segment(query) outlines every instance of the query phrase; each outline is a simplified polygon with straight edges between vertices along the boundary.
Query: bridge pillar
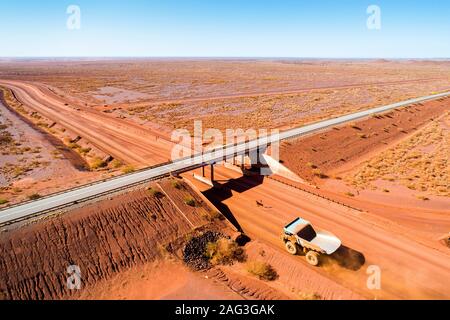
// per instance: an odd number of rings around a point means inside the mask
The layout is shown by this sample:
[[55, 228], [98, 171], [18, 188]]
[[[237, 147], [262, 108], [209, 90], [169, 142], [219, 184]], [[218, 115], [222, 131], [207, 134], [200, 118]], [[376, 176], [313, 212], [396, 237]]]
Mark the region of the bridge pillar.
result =
[[210, 175], [211, 173], [211, 178], [210, 178], [212, 183], [214, 184], [214, 164], [211, 164], [210, 167], [211, 172]]
[[248, 154], [249, 159], [250, 158], [251, 169], [249, 170], [242, 170], [248, 175], [261, 174], [265, 174], [263, 172], [268, 166], [265, 159], [263, 155], [264, 155], [267, 149], [267, 146], [250, 151]]

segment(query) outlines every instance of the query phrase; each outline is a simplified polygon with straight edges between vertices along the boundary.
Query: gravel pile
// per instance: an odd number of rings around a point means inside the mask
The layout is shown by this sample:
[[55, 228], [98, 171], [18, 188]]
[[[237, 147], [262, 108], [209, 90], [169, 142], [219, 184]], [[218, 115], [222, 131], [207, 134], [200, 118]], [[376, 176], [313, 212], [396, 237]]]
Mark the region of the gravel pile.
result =
[[207, 269], [211, 267], [209, 260], [205, 255], [206, 247], [208, 243], [215, 242], [224, 237], [221, 233], [208, 231], [202, 235], [194, 238], [189, 241], [186, 245], [183, 253], [183, 257], [184, 261], [187, 265], [195, 270], [203, 270]]

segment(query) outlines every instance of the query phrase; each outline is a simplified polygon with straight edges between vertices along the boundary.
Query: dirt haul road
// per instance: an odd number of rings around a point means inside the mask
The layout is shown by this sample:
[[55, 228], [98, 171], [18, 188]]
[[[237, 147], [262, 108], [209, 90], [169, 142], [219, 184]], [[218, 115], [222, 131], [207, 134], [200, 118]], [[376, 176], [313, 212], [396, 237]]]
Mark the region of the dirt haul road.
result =
[[135, 165], [152, 165], [168, 161], [172, 144], [167, 140], [150, 130], [146, 129], [122, 119], [118, 119], [106, 114], [95, 111], [83, 106], [79, 105], [75, 107], [68, 104], [55, 95], [48, 91], [31, 84], [15, 81], [6, 81], [0, 80], [0, 85], [8, 88], [12, 90], [19, 101], [27, 107], [52, 120], [85, 139], [89, 141], [103, 151], [108, 153], [114, 157]]
[[[241, 174], [229, 169], [221, 168], [215, 175], [217, 180], [226, 186], [221, 190], [208, 191], [202, 184], [196, 183], [214, 203], [226, 213], [232, 214], [244, 231], [253, 237], [264, 240], [284, 251], [280, 237], [283, 225], [300, 216], [310, 221], [316, 226], [332, 232], [342, 240], [345, 247], [333, 259], [329, 259], [318, 271], [369, 298], [390, 299], [414, 299], [418, 298], [431, 299], [448, 299], [450, 295], [450, 280], [449, 276], [450, 255], [418, 243], [412, 239], [402, 235], [400, 229], [390, 222], [365, 213], [343, 207], [267, 178], [261, 183], [256, 182], [255, 178], [241, 178]], [[367, 287], [368, 271], [375, 270], [378, 266], [381, 271], [381, 290], [371, 290]], [[299, 262], [306, 264], [304, 257], [299, 257]], [[372, 265], [376, 266], [368, 269]]]
[[[208, 196], [226, 205], [218, 207], [224, 211], [230, 210], [244, 230], [256, 238], [260, 238], [283, 250], [279, 237], [283, 225], [299, 215], [309, 220], [320, 227], [331, 231], [341, 238], [346, 246], [352, 248], [345, 251], [336, 263], [328, 263], [322, 268], [314, 269], [368, 297], [387, 298], [450, 298], [450, 278], [448, 277], [449, 255], [432, 249], [400, 234], [395, 226], [390, 221], [373, 219], [370, 215], [345, 209], [321, 200], [275, 181], [266, 179], [262, 184], [254, 186], [255, 182], [247, 179], [233, 181], [229, 186], [236, 190], [227, 195], [226, 190], [209, 192]], [[120, 119], [116, 119], [102, 113], [95, 112], [79, 106], [79, 111], [65, 104], [60, 98], [29, 84], [12, 81], [0, 81], [0, 85], [13, 89], [19, 100], [29, 107], [60, 123], [118, 158], [135, 163], [149, 164], [167, 160], [171, 145], [168, 141], [156, 138], [156, 134]], [[381, 267], [381, 290], [369, 290], [366, 283], [368, 278], [366, 271], [369, 264]], [[218, 169], [216, 178], [223, 179], [238, 178], [240, 175], [226, 169]], [[257, 200], [263, 200], [264, 206], [255, 205]], [[298, 262], [305, 263], [304, 258], [300, 257]], [[363, 254], [366, 260], [360, 259]]]

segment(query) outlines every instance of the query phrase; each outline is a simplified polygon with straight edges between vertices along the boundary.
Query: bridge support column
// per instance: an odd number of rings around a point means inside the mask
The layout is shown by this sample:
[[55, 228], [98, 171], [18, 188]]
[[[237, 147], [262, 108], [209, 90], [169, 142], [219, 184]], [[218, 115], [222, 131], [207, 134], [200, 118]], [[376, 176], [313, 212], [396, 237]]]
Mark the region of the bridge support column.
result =
[[214, 164], [211, 164], [210, 167], [211, 172], [210, 173], [211, 177], [210, 178], [212, 183], [214, 184]]

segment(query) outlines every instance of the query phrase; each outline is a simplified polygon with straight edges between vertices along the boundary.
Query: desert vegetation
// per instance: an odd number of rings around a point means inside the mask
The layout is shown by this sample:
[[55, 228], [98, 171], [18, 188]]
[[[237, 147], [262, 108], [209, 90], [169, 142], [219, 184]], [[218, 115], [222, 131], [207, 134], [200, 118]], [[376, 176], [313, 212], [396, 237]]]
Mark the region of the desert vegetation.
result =
[[[345, 181], [350, 184], [358, 188], [369, 188], [373, 182], [381, 180], [400, 184], [415, 192], [443, 196], [450, 196], [450, 187], [448, 182], [450, 181], [449, 165], [450, 143], [450, 116], [447, 114], [444, 118], [434, 121], [418, 132], [411, 137], [382, 153], [362, 165], [355, 174], [346, 175]], [[418, 193], [417, 198], [425, 201], [429, 198]], [[388, 188], [382, 191], [389, 193]]]
[[[445, 62], [431, 64], [406, 61], [345, 61], [256, 60], [236, 61], [178, 60], [166, 61], [151, 60], [129, 61], [124, 60], [119, 63], [112, 61], [87, 61], [82, 64], [71, 61], [43, 61], [30, 64], [17, 62], [0, 66], [0, 76], [5, 79], [34, 80], [48, 85], [54, 93], [61, 97], [76, 97], [86, 105], [121, 118], [127, 118], [140, 123], [157, 123], [170, 130], [174, 128], [192, 128], [193, 120], [202, 120], [206, 125], [221, 129], [236, 127], [245, 129], [261, 127], [268, 128], [293, 126], [379, 105], [437, 92], [447, 89], [449, 64]], [[41, 121], [43, 126], [51, 124]]]
[[257, 277], [262, 280], [272, 281], [276, 279], [278, 276], [276, 272], [273, 268], [272, 266], [265, 262], [255, 260], [253, 261], [248, 261], [246, 265], [247, 271], [251, 274]]
[[235, 261], [242, 261], [244, 258], [244, 253], [243, 248], [239, 247], [237, 243], [229, 239], [225, 238], [222, 238], [214, 242], [209, 242], [206, 247], [205, 254], [209, 260], [212, 265], [224, 265], [231, 264]]
[[14, 127], [12, 123], [8, 118], [4, 116], [0, 109], [0, 149], [1, 147], [0, 161], [1, 165], [0, 170], [0, 181], [6, 182], [14, 180], [25, 176], [34, 170], [48, 166], [48, 162], [41, 159], [41, 146], [34, 146], [28, 141], [24, 135], [20, 135]]

